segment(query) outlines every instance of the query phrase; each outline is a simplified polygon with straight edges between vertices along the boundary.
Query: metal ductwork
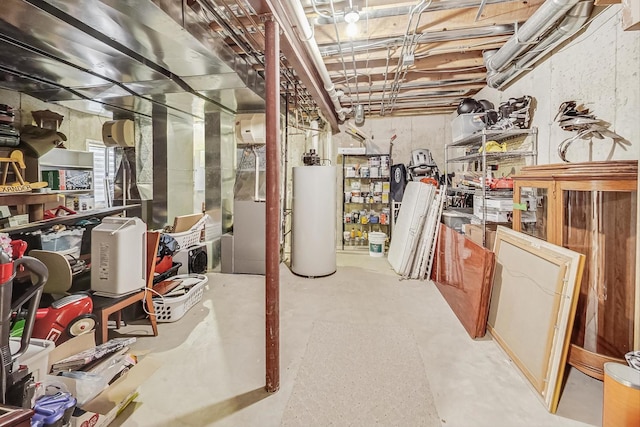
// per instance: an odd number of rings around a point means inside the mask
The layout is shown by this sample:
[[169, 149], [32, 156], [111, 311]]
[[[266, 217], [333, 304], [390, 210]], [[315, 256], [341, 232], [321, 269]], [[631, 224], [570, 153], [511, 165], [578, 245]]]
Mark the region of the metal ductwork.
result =
[[[487, 86], [498, 89], [524, 71], [546, 52], [557, 44], [571, 36], [582, 27], [589, 17], [593, 8], [593, 0], [549, 0], [544, 3], [502, 48], [496, 51], [486, 51], [483, 55], [487, 71]], [[561, 23], [556, 24], [563, 16]]]
[[264, 81], [246, 60], [239, 57], [224, 42], [222, 37], [208, 30], [206, 17], [177, 1], [140, 0], [135, 2], [90, 0], [71, 2], [63, 0], [4, 0], [3, 5], [8, 12], [0, 16], [0, 87], [27, 94], [47, 102], [55, 102], [66, 107], [101, 114], [115, 113], [130, 116], [132, 112], [151, 117], [153, 106], [162, 105], [172, 114], [187, 117], [202, 117], [206, 105], [231, 112], [258, 111], [264, 109]]
[[314, 64], [321, 78], [324, 88], [332, 102], [339, 119], [343, 121], [345, 117], [346, 110], [341, 105], [333, 83], [324, 62], [318, 46], [315, 40], [313, 32], [301, 3], [297, 1], [288, 3], [295, 13], [296, 20], [302, 33], [302, 40], [307, 47]]

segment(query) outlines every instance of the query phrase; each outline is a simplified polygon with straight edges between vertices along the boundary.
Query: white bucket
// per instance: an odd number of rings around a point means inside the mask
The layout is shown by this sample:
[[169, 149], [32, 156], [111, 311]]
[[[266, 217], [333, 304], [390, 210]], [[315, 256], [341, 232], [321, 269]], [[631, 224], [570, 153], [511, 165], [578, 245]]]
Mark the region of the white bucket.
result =
[[369, 252], [370, 256], [375, 257], [383, 257], [384, 255], [385, 242], [387, 237], [385, 233], [379, 232], [370, 232], [369, 235]]

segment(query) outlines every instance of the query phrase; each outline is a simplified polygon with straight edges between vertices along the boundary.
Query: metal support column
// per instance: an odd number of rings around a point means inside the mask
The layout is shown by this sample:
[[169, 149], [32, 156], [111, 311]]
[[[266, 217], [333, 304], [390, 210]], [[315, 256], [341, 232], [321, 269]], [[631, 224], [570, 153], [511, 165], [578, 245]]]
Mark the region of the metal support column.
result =
[[266, 266], [265, 300], [266, 308], [265, 324], [266, 328], [266, 389], [269, 393], [278, 391], [280, 383], [279, 372], [279, 286], [280, 238], [280, 163], [281, 156], [280, 147], [280, 102], [279, 91], [280, 87], [279, 52], [279, 24], [272, 19], [265, 21], [265, 37], [266, 121], [266, 250], [265, 258]]

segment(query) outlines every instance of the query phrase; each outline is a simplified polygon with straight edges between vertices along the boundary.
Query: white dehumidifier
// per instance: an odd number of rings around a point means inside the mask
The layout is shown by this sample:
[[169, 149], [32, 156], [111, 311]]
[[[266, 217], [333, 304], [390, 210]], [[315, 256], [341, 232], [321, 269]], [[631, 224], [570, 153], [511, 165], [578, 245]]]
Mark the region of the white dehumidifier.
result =
[[136, 217], [129, 218], [117, 217], [107, 217], [91, 231], [91, 289], [99, 295], [112, 297], [116, 297], [143, 289], [146, 285], [146, 225], [142, 220]]

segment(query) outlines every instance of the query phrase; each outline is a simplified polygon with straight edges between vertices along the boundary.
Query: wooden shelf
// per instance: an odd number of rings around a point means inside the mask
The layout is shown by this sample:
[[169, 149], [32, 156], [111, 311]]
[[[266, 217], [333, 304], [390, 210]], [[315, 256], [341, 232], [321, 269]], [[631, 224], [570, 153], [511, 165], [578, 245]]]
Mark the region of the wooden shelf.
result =
[[[30, 221], [38, 221], [43, 219], [44, 209], [44, 205], [47, 203], [56, 203], [58, 200], [58, 195], [54, 193], [14, 193], [8, 194], [4, 193], [0, 195], [0, 206], [17, 206], [20, 213], [24, 213], [24, 207], [27, 207]], [[1, 231], [5, 232], [6, 228]]]
[[141, 206], [140, 204], [131, 204], [133, 205], [119, 206], [109, 208], [97, 209], [89, 211], [85, 211], [72, 215], [63, 216], [50, 219], [36, 221], [22, 226], [11, 227], [0, 230], [0, 232], [12, 234], [15, 233], [28, 232], [59, 224], [70, 225], [74, 224], [80, 220], [83, 219], [95, 217], [104, 217], [130, 209], [137, 208]]

